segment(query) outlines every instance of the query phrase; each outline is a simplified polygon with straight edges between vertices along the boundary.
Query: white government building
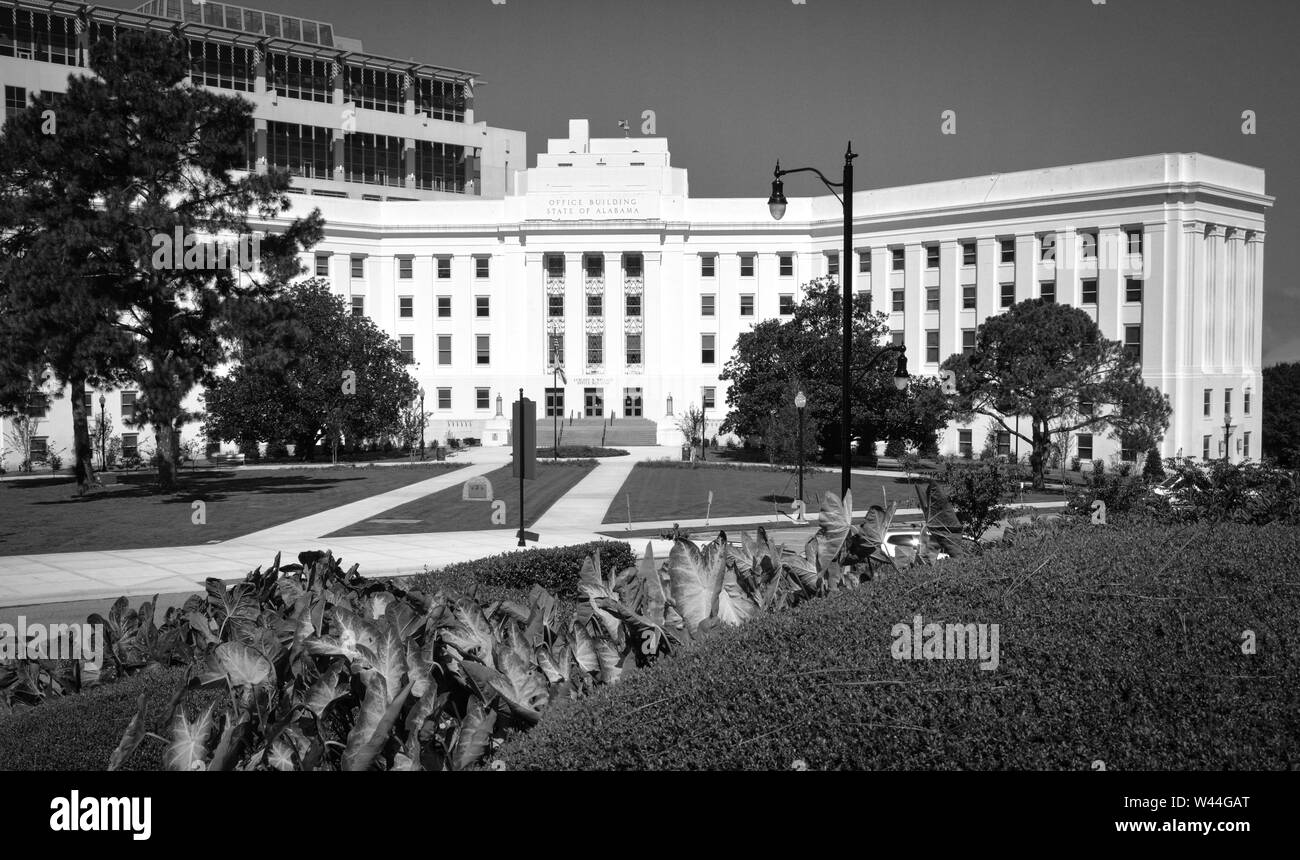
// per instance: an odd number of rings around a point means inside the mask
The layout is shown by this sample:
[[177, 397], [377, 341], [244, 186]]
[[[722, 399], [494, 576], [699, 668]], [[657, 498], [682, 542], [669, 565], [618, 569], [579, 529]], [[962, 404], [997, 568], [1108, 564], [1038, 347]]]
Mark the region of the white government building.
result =
[[[564, 443], [677, 444], [683, 408], [703, 404], [712, 436], [726, 414], [726, 387], [718, 378], [737, 336], [759, 321], [788, 315], [807, 281], [852, 267], [855, 288], [887, 315], [894, 342], [906, 343], [912, 375], [935, 375], [942, 358], [971, 346], [980, 321], [1023, 299], [1042, 297], [1084, 308], [1108, 336], [1139, 354], [1146, 381], [1169, 395], [1174, 411], [1161, 453], [1199, 458], [1221, 457], [1226, 413], [1231, 415], [1230, 457], [1259, 457], [1264, 217], [1274, 200], [1264, 192], [1264, 170], [1199, 154], [1169, 153], [854, 193], [854, 259], [842, 261], [843, 227], [841, 203], [831, 194], [791, 199], [783, 221], [772, 220], [766, 202], [771, 165], [754, 164], [754, 198], [691, 198], [685, 168], [673, 167], [664, 137], [591, 138], [587, 120], [573, 120], [528, 170], [511, 164], [526, 154], [524, 134], [473, 123], [471, 74], [372, 57], [331, 32], [332, 48], [306, 44], [252, 30], [248, 11], [225, 5], [225, 24], [168, 22], [158, 14], [187, 9], [179, 0], [150, 0], [145, 16], [70, 3], [0, 3], [0, 72], [8, 107], [13, 87], [60, 89], [69, 70], [36, 57], [7, 55], [4, 5], [67, 11], [97, 25], [178, 27], [201, 51], [246, 50], [241, 93], [256, 104], [257, 134], [250, 142], [250, 169], [288, 168], [295, 176], [295, 216], [319, 206], [327, 223], [325, 240], [303, 259], [305, 275], [327, 278], [335, 291], [400, 342], [426, 395], [431, 435], [507, 443], [509, 406], [520, 390], [539, 402], [539, 444], [550, 444], [550, 415], [565, 417]], [[953, 424], [939, 438], [944, 453], [983, 449], [989, 426]], [[1069, 453], [1084, 460], [1128, 456], [1109, 434], [1072, 437]], [[66, 447], [72, 438], [67, 400], [54, 400], [44, 425]], [[320, 78], [283, 77], [299, 56], [321, 64]], [[551, 345], [560, 347], [568, 382], [552, 389]], [[110, 415], [129, 409], [132, 392], [109, 394]], [[227, 77], [202, 75], [196, 58], [195, 83], [226, 88]], [[377, 89], [370, 81], [370, 67], [398, 79]], [[429, 90], [451, 111], [431, 120]], [[385, 137], [379, 170], [373, 169], [374, 138]], [[1016, 449], [1014, 440], [997, 439], [1002, 452]]]

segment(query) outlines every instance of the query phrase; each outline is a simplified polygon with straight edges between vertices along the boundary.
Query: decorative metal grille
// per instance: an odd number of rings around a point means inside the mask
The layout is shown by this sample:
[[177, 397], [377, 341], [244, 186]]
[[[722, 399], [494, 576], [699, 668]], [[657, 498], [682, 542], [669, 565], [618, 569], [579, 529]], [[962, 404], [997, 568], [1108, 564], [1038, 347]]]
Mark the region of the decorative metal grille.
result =
[[585, 277], [585, 291], [587, 295], [602, 294], [605, 289], [605, 280], [603, 276], [597, 277]]
[[561, 278], [547, 277], [546, 290], [548, 295], [563, 295], [565, 292], [565, 280], [562, 276]]
[[644, 276], [625, 276], [624, 283], [625, 293], [632, 295], [641, 295], [644, 291]]

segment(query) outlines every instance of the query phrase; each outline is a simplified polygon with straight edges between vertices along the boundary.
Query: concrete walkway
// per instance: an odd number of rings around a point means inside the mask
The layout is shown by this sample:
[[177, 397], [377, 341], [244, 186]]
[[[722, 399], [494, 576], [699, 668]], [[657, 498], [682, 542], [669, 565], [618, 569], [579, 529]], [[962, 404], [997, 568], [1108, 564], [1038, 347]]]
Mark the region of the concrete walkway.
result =
[[[473, 465], [417, 483], [221, 543], [160, 548], [41, 554], [0, 557], [0, 608], [69, 602], [184, 593], [201, 589], [205, 577], [239, 580], [256, 567], [267, 567], [280, 552], [284, 563], [295, 562], [300, 551], [329, 549], [348, 566], [356, 562], [366, 577], [403, 576], [518, 549], [514, 530], [476, 531], [328, 538], [322, 536], [510, 463], [510, 448], [476, 448], [464, 455]], [[541, 538], [528, 546], [556, 547], [602, 539], [600, 532], [616, 533], [627, 526], [600, 522], [636, 463], [649, 460], [681, 458], [679, 446], [632, 448], [626, 457], [599, 459], [596, 468], [560, 499], [530, 528]], [[772, 520], [772, 514], [739, 517], [679, 520], [683, 528], [755, 526]], [[625, 538], [639, 557], [648, 544], [657, 556], [666, 555], [672, 543], [656, 538]], [[671, 529], [673, 522], [633, 522], [633, 529]], [[899, 474], [855, 469], [854, 475]], [[919, 515], [920, 510], [902, 509], [896, 516]], [[817, 514], [808, 515], [808, 528], [815, 528]], [[1032, 503], [1029, 507], [1053, 507], [1060, 503]]]

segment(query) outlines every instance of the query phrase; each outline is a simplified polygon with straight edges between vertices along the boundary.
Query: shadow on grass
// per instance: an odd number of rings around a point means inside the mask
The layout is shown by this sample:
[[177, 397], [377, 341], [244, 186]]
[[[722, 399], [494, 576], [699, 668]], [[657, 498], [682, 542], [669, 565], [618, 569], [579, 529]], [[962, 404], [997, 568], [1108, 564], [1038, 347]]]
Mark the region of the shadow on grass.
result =
[[[364, 480], [364, 477], [349, 477], [341, 476], [326, 478], [302, 475], [247, 477], [237, 477], [232, 473], [218, 473], [197, 478], [182, 475], [174, 492], [164, 492], [159, 489], [152, 475], [128, 476], [120, 479], [114, 490], [110, 484], [103, 490], [80, 496], [35, 502], [36, 505], [90, 504], [140, 498], [169, 497], [161, 499], [165, 503], [188, 503], [197, 498], [207, 501], [223, 501], [234, 495], [254, 494], [285, 495], [309, 494], [339, 485], [346, 481]], [[75, 480], [63, 482], [75, 489]]]

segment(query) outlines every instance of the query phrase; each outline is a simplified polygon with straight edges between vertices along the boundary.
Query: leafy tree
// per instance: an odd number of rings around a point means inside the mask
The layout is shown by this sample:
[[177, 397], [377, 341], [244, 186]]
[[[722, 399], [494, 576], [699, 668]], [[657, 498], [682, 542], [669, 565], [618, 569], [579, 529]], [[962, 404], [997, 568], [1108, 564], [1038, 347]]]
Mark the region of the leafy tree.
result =
[[[7, 127], [6, 207], [16, 206], [23, 220], [8, 222], [7, 229], [44, 249], [46, 258], [68, 260], [70, 275], [88, 282], [56, 284], [42, 271], [43, 287], [53, 300], [52, 318], [85, 323], [86, 329], [69, 331], [70, 353], [85, 370], [102, 370], [104, 352], [128, 345], [129, 363], [124, 369], [138, 386], [137, 423], [153, 425], [157, 444], [159, 485], [166, 491], [175, 487], [180, 427], [193, 417], [181, 407], [186, 397], [228, 359], [229, 344], [239, 328], [257, 320], [259, 303], [274, 295], [299, 272], [298, 253], [320, 240], [321, 220], [318, 210], [253, 244], [248, 213], [268, 222], [290, 208], [287, 174], [247, 175], [236, 181], [230, 171], [246, 168], [245, 138], [252, 127], [252, 104], [243, 98], [182, 85], [190, 70], [185, 41], [170, 34], [125, 32], [92, 45], [89, 62], [93, 75], [70, 76], [66, 95], [55, 105], [56, 134], [44, 134], [40, 114], [28, 110]], [[209, 245], [218, 237], [233, 237], [246, 251], [240, 265], [206, 259], [191, 246], [196, 238]], [[55, 214], [66, 222], [59, 234], [41, 236]], [[82, 393], [70, 376], [77, 402]], [[78, 430], [79, 460], [84, 435]]]
[[[822, 278], [805, 285], [805, 297], [788, 320], [768, 320], [741, 334], [720, 378], [731, 382], [727, 396], [729, 411], [721, 430], [746, 435], [768, 435], [773, 424], [773, 409], [786, 434], [798, 425], [793, 403], [794, 394], [801, 389], [807, 398], [805, 413], [805, 443], [809, 452], [822, 447], [826, 461], [834, 461], [841, 449], [841, 293], [834, 279]], [[899, 393], [893, 382], [895, 362], [886, 358], [868, 372], [867, 367], [888, 335], [886, 315], [868, 313], [865, 302], [858, 300], [853, 309], [852, 415], [849, 427], [869, 451], [877, 439], [897, 436], [922, 446], [933, 443], [936, 433], [950, 418], [946, 400], [937, 381], [913, 380], [907, 391]]]
[[390, 338], [367, 317], [353, 316], [341, 297], [332, 294], [326, 281], [313, 278], [296, 285], [272, 304], [272, 320], [259, 328], [247, 328], [236, 349], [237, 364], [225, 377], [214, 380], [205, 393], [206, 437], [242, 442], [293, 440], [299, 457], [310, 458], [318, 441], [357, 440], [401, 432], [403, 411], [417, 396], [417, 383], [409, 376], [399, 344]]
[[1162, 461], [1158, 450], [1154, 447], [1147, 450], [1146, 458], [1143, 468], [1142, 475], [1145, 481], [1152, 483], [1162, 481], [1166, 476]]
[[1007, 468], [996, 460], [985, 460], [976, 465], [958, 465], [949, 459], [936, 477], [953, 507], [965, 534], [977, 541], [991, 525], [1006, 515], [1009, 509], [1002, 503], [1003, 498], [1015, 488], [1015, 482]]
[[1262, 448], [1264, 455], [1275, 459], [1279, 465], [1292, 468], [1300, 466], [1300, 362], [1276, 364], [1263, 369]]
[[[1121, 344], [1104, 338], [1095, 322], [1081, 309], [1033, 298], [1012, 306], [1006, 313], [989, 318], [979, 327], [975, 352], [950, 356], [941, 366], [956, 372], [958, 391], [956, 409], [965, 421], [976, 414], [990, 417], [1004, 429], [1029, 443], [1034, 486], [1041, 489], [1053, 433], [1067, 439], [1069, 434], [1109, 429], [1120, 434], [1149, 434], [1156, 442], [1167, 426], [1171, 410], [1166, 396], [1143, 382], [1139, 362], [1127, 354]], [[1029, 433], [1018, 432], [1013, 419], [1018, 415], [1028, 417]]]

